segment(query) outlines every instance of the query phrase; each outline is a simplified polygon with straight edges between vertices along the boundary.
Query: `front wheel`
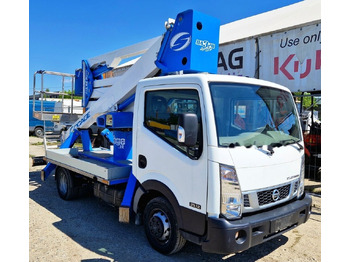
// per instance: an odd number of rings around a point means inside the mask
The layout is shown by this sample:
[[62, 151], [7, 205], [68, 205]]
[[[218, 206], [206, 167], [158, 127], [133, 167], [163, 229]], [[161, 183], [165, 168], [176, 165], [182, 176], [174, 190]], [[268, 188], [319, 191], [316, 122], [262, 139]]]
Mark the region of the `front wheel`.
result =
[[34, 130], [35, 137], [36, 136], [42, 138], [44, 135], [44, 129], [41, 127], [36, 127]]
[[144, 212], [144, 218], [145, 232], [148, 240], [152, 247], [159, 252], [163, 254], [170, 254], [178, 252], [185, 244], [186, 240], [182, 236], [179, 231], [175, 213], [171, 205], [164, 197], [158, 197], [151, 200], [147, 205]]

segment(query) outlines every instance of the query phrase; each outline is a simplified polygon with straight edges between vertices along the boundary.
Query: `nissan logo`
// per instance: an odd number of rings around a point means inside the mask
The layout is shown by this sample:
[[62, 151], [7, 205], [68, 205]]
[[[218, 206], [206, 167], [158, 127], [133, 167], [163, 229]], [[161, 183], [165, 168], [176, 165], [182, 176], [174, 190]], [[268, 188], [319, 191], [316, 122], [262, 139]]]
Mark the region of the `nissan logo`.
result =
[[280, 193], [278, 189], [274, 189], [272, 193], [272, 197], [273, 201], [278, 201], [280, 197]]

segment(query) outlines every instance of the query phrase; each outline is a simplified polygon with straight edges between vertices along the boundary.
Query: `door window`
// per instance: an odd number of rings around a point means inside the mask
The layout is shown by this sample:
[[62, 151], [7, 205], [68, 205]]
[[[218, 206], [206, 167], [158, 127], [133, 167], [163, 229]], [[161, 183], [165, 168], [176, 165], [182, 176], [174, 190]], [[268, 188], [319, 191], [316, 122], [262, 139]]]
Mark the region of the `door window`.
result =
[[[181, 152], [186, 154], [193, 159], [199, 158], [201, 152], [202, 138], [202, 133], [201, 118], [199, 98], [197, 90], [189, 89], [173, 89], [169, 90], [147, 91], [145, 97], [145, 109], [144, 126]], [[199, 123], [199, 128], [196, 146], [188, 148], [184, 145], [180, 145], [177, 139], [178, 118], [180, 114], [184, 114], [185, 113], [194, 113], [197, 115]]]

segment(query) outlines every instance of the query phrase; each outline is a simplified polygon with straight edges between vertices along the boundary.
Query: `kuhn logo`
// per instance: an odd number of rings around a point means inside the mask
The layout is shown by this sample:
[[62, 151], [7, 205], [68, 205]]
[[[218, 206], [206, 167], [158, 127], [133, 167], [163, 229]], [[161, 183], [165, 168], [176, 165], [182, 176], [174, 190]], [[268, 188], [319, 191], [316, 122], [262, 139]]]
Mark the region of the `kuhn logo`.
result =
[[183, 50], [188, 47], [191, 42], [191, 35], [187, 32], [180, 32], [173, 37], [170, 42], [170, 48], [174, 51], [179, 51]]

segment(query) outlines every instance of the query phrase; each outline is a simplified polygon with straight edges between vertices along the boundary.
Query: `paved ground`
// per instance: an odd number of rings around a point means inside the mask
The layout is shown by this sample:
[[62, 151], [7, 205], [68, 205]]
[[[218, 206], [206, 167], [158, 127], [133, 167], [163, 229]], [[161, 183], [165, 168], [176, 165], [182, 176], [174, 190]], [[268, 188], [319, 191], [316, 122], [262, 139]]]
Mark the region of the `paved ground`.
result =
[[[238, 254], [234, 254], [226, 256], [205, 253], [201, 251], [200, 247], [191, 243], [187, 243], [181, 252], [169, 257], [161, 255], [155, 251], [149, 246], [142, 227], [131, 224], [123, 224], [118, 222], [118, 211], [93, 197], [87, 197], [72, 201], [63, 201], [57, 194], [54, 177], [50, 177], [45, 183], [40, 180], [40, 171], [43, 166], [31, 167], [31, 161], [29, 157], [29, 261], [82, 261], [86, 262], [103, 261], [194, 261], [308, 261], [321, 261], [321, 196], [316, 194], [313, 195], [313, 212], [308, 222], [282, 236]], [[43, 155], [44, 153], [42, 145], [32, 145], [42, 140], [30, 137], [29, 156]]]

